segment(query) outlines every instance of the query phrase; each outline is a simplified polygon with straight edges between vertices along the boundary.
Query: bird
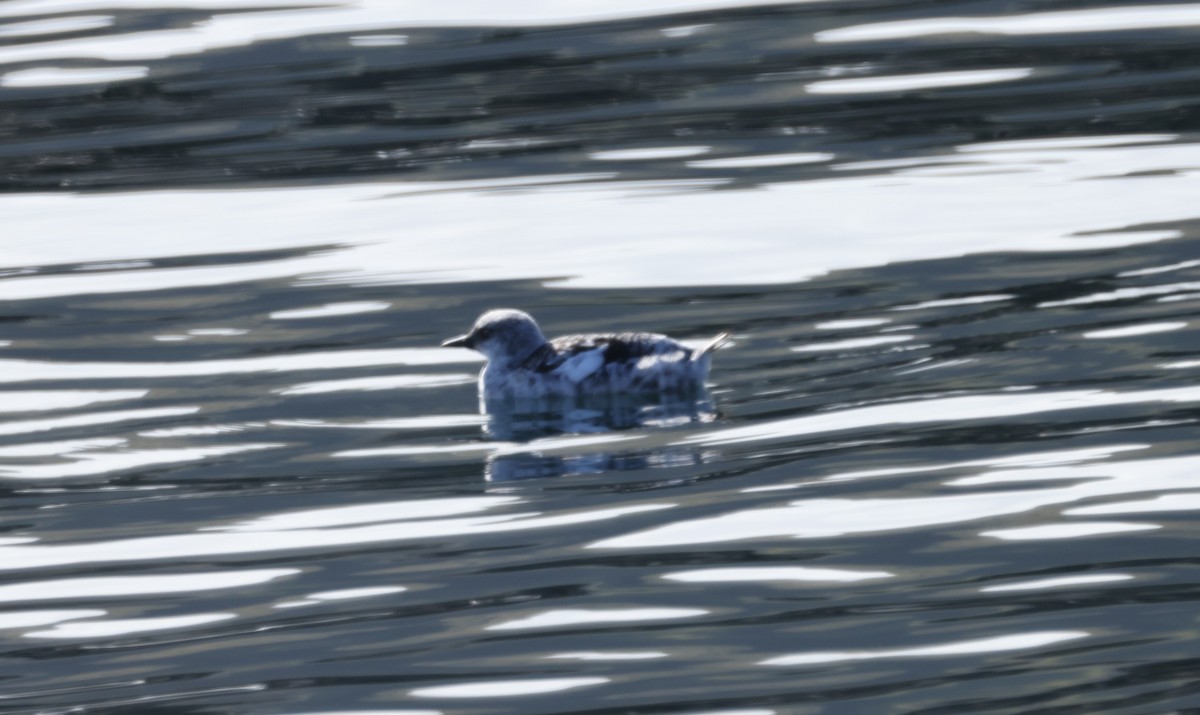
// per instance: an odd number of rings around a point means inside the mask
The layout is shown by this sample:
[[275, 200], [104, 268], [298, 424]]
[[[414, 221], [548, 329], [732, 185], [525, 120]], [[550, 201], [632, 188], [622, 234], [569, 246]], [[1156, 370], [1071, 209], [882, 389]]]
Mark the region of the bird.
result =
[[710, 369], [713, 351], [730, 339], [730, 333], [721, 333], [696, 350], [664, 335], [643, 332], [573, 335], [547, 340], [533, 317], [523, 311], [512, 309], [494, 309], [482, 314], [468, 333], [443, 341], [441, 347], [472, 349], [484, 355], [488, 361], [479, 375], [479, 397], [485, 401], [509, 398], [535, 399], [642, 393], [685, 393], [702, 389]]

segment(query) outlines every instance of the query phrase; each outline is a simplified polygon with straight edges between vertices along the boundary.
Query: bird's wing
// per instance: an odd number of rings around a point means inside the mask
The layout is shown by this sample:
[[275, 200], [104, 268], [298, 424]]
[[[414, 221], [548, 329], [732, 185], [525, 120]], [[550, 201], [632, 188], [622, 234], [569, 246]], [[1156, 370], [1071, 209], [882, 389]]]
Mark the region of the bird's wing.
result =
[[599, 370], [605, 363], [605, 354], [608, 348], [608, 344], [602, 343], [589, 349], [581, 350], [565, 358], [553, 371], [563, 376], [572, 382], [578, 383]]
[[545, 372], [550, 371], [566, 376], [572, 381], [578, 383], [611, 364], [638, 364], [647, 361], [687, 359], [692, 354], [692, 350], [662, 335], [647, 333], [621, 333], [565, 336], [552, 341], [546, 355], [539, 357], [537, 370]]

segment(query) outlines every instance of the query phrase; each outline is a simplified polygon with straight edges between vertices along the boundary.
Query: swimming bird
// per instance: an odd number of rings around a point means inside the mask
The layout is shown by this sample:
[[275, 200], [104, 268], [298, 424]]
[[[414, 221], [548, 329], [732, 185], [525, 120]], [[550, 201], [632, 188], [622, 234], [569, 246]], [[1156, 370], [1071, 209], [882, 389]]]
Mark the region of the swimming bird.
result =
[[533, 318], [525, 312], [511, 309], [498, 309], [484, 313], [468, 333], [444, 341], [441, 346], [469, 348], [483, 354], [488, 360], [479, 377], [479, 392], [482, 399], [566, 397], [625, 393], [686, 392], [701, 389], [710, 369], [712, 352], [731, 336], [723, 332], [698, 349], [690, 348], [664, 335], [651, 333], [626, 333], [573, 335], [547, 340]]

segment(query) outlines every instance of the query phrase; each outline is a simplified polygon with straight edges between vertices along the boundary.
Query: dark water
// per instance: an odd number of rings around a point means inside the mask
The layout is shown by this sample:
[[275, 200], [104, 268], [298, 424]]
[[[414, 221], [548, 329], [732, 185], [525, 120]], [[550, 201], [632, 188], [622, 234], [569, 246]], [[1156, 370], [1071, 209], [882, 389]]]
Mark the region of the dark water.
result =
[[[0, 3], [0, 413], [0, 713], [378, 714], [389, 713], [1151, 713], [1200, 711], [1200, 542], [1192, 517], [1200, 502], [1198, 298], [1200, 10], [1194, 5], [856, 0], [636, 14], [615, 5], [514, 8], [394, 3], [302, 11], [235, 3], [19, 2]], [[549, 334], [645, 328], [696, 341], [730, 328], [735, 342], [717, 354], [707, 400], [623, 399], [530, 414], [477, 414], [474, 355], [432, 347], [498, 305], [530, 310]], [[551, 12], [605, 19], [570, 23]]]

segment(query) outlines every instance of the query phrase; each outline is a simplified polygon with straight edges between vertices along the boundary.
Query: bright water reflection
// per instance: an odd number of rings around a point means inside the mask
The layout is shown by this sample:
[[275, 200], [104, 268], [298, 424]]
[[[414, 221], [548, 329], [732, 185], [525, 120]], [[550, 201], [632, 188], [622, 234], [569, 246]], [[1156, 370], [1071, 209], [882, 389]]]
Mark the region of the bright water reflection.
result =
[[191, 592], [198, 590], [223, 589], [263, 583], [300, 573], [300, 569], [263, 569], [246, 571], [214, 572], [157, 576], [128, 576], [67, 579], [37, 582], [27, 582], [0, 587], [0, 602], [28, 601], [33, 602], [55, 600]]
[[412, 691], [413, 696], [421, 698], [497, 698], [555, 692], [602, 684], [610, 681], [606, 678], [554, 678], [552, 679], [493, 681], [421, 688]]
[[[422, 199], [403, 205], [403, 223], [397, 226], [396, 185], [260, 190], [245, 192], [133, 194], [110, 198], [47, 196], [3, 200], [14, 224], [12, 261], [30, 265], [53, 265], [69, 254], [74, 221], [87, 221], [99, 234], [84, 260], [107, 261], [163, 256], [168, 248], [145, 237], [170, 232], [193, 254], [295, 249], [296, 253], [268, 263], [179, 268], [114, 270], [88, 275], [27, 275], [0, 281], [0, 297], [11, 300], [219, 285], [276, 278], [351, 284], [541, 278], [576, 287], [768, 283], [810, 279], [835, 270], [957, 255], [967, 235], [973, 252], [1098, 250], [1158, 241], [1178, 236], [1173, 230], [1130, 231], [1129, 226], [1192, 219], [1185, 197], [1195, 192], [1196, 172], [1126, 179], [1119, 176], [1200, 164], [1200, 152], [1193, 143], [1010, 152], [1004, 146], [896, 169], [896, 179], [848, 174], [811, 182], [782, 183], [751, 193], [670, 190], [672, 184], [552, 188], [523, 192], [437, 193], [435, 185], [403, 187]], [[724, 237], [742, 234], [741, 216], [758, 216], [754, 233], [731, 245]], [[120, 216], [138, 214], [147, 234], [122, 232]], [[877, 224], [853, 221], [854, 206], [870, 205]], [[779, 204], [802, 207], [803, 223], [773, 209]], [[487, 216], [482, 220], [446, 226], [445, 215]], [[495, 236], [521, 236], [520, 253]], [[952, 173], [930, 171], [934, 161], [958, 166]], [[609, 209], [619, 199], [632, 199], [616, 214]], [[1082, 224], [1075, 206], [1091, 206]], [[334, 235], [341, 247], [327, 251]]]
[[905, 649], [853, 652], [814, 652], [782, 656], [763, 661], [762, 665], [793, 666], [868, 659], [885, 658], [948, 656], [997, 652], [1042, 647], [1089, 636], [1086, 632], [1064, 631], [1031, 633]]
[[[977, 477], [965, 477], [949, 483], [957, 486], [1039, 480], [1069, 481], [1066, 487], [889, 499], [810, 499], [794, 501], [787, 505], [737, 511], [717, 516], [671, 523], [648, 531], [620, 536], [592, 544], [590, 548], [646, 548], [687, 544], [705, 544], [782, 536], [812, 538], [928, 527], [932, 525], [975, 521], [1036, 510], [1044, 507], [1118, 494], [1193, 488], [1200, 485], [1200, 458], [1189, 457], [1157, 460], [1134, 460], [1105, 464], [1092, 464], [987, 472]], [[1079, 522], [1074, 523], [981, 532], [986, 535], [1007, 539], [1060, 538], [1159, 528], [1156, 524]]]
[[275, 551], [320, 550], [355, 544], [491, 533], [574, 525], [673, 507], [668, 503], [654, 503], [620, 508], [602, 509], [585, 512], [544, 516], [534, 512], [521, 512], [502, 515], [455, 519], [426, 519], [411, 521], [389, 517], [384, 523], [360, 526], [356, 523], [336, 529], [324, 528], [284, 528], [260, 532], [254, 540], [245, 539], [237, 528], [182, 534], [70, 545], [47, 545], [43, 544], [0, 546], [0, 570], [22, 570], [83, 563], [148, 561], [187, 557], [269, 553]]

